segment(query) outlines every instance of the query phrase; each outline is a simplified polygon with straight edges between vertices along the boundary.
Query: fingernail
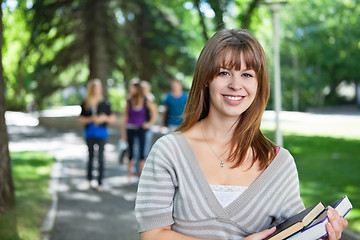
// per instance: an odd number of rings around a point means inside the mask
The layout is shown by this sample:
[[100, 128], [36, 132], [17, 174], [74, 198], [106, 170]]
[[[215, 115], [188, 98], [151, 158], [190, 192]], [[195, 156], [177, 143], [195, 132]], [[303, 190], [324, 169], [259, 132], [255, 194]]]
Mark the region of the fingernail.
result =
[[334, 216], [333, 215], [332, 209], [328, 209], [327, 213], [330, 218]]
[[329, 221], [326, 225], [331, 228], [332, 228], [332, 226], [330, 222]]

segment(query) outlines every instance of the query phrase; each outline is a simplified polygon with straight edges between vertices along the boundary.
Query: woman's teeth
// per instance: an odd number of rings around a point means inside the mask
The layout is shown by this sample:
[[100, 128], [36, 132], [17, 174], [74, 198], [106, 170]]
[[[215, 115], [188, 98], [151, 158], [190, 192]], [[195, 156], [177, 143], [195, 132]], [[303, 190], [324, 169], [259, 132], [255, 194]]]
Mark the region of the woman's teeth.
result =
[[241, 96], [237, 97], [235, 96], [223, 96], [226, 98], [230, 100], [234, 100], [235, 101], [240, 100], [245, 97]]

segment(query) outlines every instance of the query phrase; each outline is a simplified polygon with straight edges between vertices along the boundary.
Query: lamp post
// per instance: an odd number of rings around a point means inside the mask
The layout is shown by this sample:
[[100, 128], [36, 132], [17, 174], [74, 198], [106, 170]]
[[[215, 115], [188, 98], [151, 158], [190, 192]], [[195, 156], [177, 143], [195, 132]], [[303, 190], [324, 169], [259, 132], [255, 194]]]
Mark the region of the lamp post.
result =
[[275, 96], [274, 100], [275, 110], [275, 123], [276, 127], [275, 132], [275, 141], [278, 146], [283, 146], [283, 138], [280, 127], [280, 116], [282, 103], [281, 102], [281, 89], [280, 66], [280, 49], [279, 38], [280, 34], [279, 32], [280, 24], [279, 15], [278, 13], [281, 9], [282, 5], [286, 3], [286, 1], [279, 1], [277, 2], [273, 2], [265, 3], [268, 7], [272, 14], [273, 20], [273, 38], [274, 60], [274, 74], [275, 92], [274, 90]]

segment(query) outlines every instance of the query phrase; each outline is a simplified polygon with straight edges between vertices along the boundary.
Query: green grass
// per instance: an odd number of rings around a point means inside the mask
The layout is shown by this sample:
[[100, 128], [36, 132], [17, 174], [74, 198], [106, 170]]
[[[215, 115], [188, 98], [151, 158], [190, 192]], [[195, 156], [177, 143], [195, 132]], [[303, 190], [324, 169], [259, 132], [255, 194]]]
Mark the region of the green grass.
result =
[[[284, 137], [284, 147], [288, 149], [294, 157], [297, 165], [299, 175], [301, 196], [306, 206], [310, 206], [321, 200], [326, 205], [345, 195], [348, 196], [354, 207], [347, 216], [349, 223], [348, 228], [360, 234], [360, 142], [358, 139], [350, 139], [315, 136], [304, 136], [293, 134], [286, 134]], [[266, 136], [273, 136], [272, 132], [265, 131]]]
[[[344, 195], [348, 196], [352, 203], [354, 208], [348, 215], [349, 224], [348, 228], [360, 234], [360, 139], [354, 139], [314, 136], [304, 136], [294, 133], [284, 135], [284, 147], [288, 149], [294, 157], [298, 168], [300, 183], [300, 188], [302, 199], [307, 207], [319, 201], [328, 204], [340, 197]], [[15, 238], [4, 238], [4, 233], [7, 228], [6, 226], [17, 221], [17, 227], [22, 239], [29, 240], [39, 239], [39, 229], [46, 214], [52, 197], [47, 193], [50, 169], [54, 161], [53, 157], [47, 153], [41, 152], [19, 152], [11, 154], [13, 166], [13, 174], [16, 190], [16, 198], [17, 202], [16, 207], [13, 211], [7, 213], [4, 219], [0, 214], [0, 233], [1, 239], [17, 239]], [[273, 139], [273, 131], [264, 131], [265, 135]]]
[[54, 157], [45, 152], [11, 152], [12, 166], [12, 171], [15, 188], [16, 204], [15, 208], [0, 216], [0, 233], [1, 239], [19, 239], [15, 236], [7, 236], [5, 235], [9, 225], [13, 224], [17, 225], [17, 230], [21, 239], [30, 240], [40, 239], [40, 234], [39, 230], [51, 202], [51, 196], [48, 192], [48, 183], [50, 175], [51, 167], [54, 161]]

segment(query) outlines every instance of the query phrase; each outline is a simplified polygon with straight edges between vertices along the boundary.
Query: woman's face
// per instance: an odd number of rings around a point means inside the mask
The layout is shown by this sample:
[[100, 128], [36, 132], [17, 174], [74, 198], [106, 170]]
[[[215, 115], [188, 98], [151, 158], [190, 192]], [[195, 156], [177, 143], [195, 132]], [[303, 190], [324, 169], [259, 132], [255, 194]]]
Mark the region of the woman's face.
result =
[[94, 84], [93, 88], [93, 92], [95, 96], [100, 96], [102, 93], [102, 88], [101, 84]]
[[135, 95], [137, 91], [137, 89], [135, 85], [130, 85], [129, 87], [129, 91], [130, 95]]
[[224, 116], [233, 117], [237, 119], [243, 112], [247, 110], [254, 100], [256, 95], [258, 82], [256, 74], [253, 69], [247, 69], [243, 55], [241, 55], [241, 68], [238, 72], [235, 68], [229, 69], [225, 66], [221, 66], [219, 73], [217, 74], [209, 85], [210, 101], [210, 105], [209, 114], [218, 114], [224, 117]]

